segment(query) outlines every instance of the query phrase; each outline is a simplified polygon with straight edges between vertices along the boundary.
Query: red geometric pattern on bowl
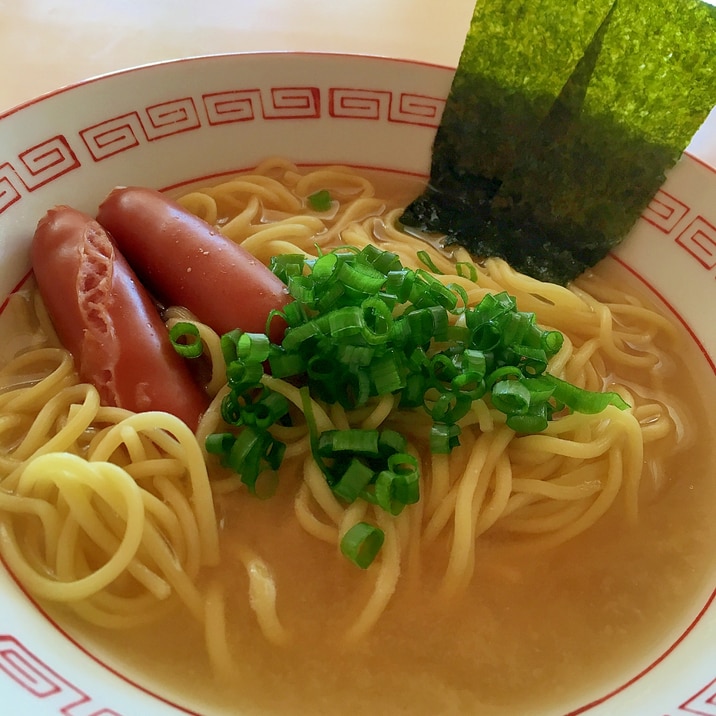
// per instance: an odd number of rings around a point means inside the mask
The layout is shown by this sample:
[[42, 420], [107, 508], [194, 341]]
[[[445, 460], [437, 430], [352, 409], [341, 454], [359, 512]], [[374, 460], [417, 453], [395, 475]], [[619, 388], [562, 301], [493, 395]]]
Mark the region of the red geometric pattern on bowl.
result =
[[15, 638], [8, 635], [0, 635], [0, 671], [5, 673], [8, 677], [32, 696], [42, 702], [43, 707], [54, 710], [66, 716], [122, 716], [116, 711], [98, 706], [92, 698], [78, 687], [73, 685], [48, 666]]
[[315, 119], [321, 117], [320, 89], [313, 87], [302, 87], [286, 86], [272, 88], [265, 94], [259, 88], [229, 90], [224, 92], [204, 94], [202, 100], [210, 125], [249, 121], [259, 118], [266, 119], [288, 119], [292, 120], [306, 118]]
[[321, 116], [320, 91], [317, 87], [272, 87], [270, 93], [270, 103], [262, 102], [264, 119], [316, 119]]
[[655, 195], [647, 208], [643, 214], [643, 218], [659, 230], [665, 233], [670, 233], [673, 229], [688, 212], [689, 208], [675, 197], [660, 189]]
[[397, 94], [397, 102], [393, 92], [382, 90], [375, 90], [352, 88], [331, 88], [329, 92], [329, 113], [331, 117], [355, 119], [376, 120], [414, 124], [429, 127], [437, 127], [444, 107], [444, 100], [423, 95], [402, 92]]
[[683, 248], [708, 270], [716, 268], [716, 227], [698, 214], [679, 235], [676, 239], [676, 243]]
[[210, 125], [214, 125], [237, 122], [250, 121], [263, 114], [262, 110], [261, 91], [257, 89], [245, 89], [214, 93], [210, 93], [202, 96], [203, 103]]
[[684, 703], [679, 708], [679, 713], [697, 716], [716, 716], [716, 678], [701, 691]]
[[[111, 117], [79, 130], [78, 135], [93, 161], [98, 162], [139, 146], [146, 141], [155, 141], [176, 134], [202, 128], [203, 122], [198, 107], [205, 111], [207, 127], [244, 121], [273, 120], [319, 119], [322, 115], [321, 92], [317, 87], [276, 86], [265, 92], [259, 89], [236, 89], [200, 95], [197, 101], [191, 96], [177, 98]], [[444, 104], [443, 99], [413, 93], [353, 88], [328, 88], [328, 116], [338, 119], [379, 120], [437, 128]], [[56, 135], [20, 153], [16, 161], [0, 164], [0, 214], [19, 198], [22, 193], [13, 179], [18, 175], [25, 188], [31, 191], [81, 166], [80, 154], [72, 148], [72, 139], [64, 135]]]
[[399, 121], [431, 127], [437, 128], [444, 108], [444, 101], [433, 97], [410, 93], [401, 93], [396, 111], [390, 118], [394, 121]]
[[79, 167], [80, 163], [66, 138], [60, 134], [27, 149], [18, 155], [19, 162], [14, 168], [25, 186], [30, 192], [50, 182]]
[[96, 162], [139, 145], [141, 137], [147, 136], [142, 124], [140, 116], [137, 112], [132, 112], [106, 120], [81, 131], [80, 135], [92, 157]]
[[392, 97], [392, 93], [388, 91], [374, 90], [363, 90], [352, 88], [332, 88], [329, 93], [329, 112], [331, 117], [370, 120], [386, 120], [390, 115], [390, 109]]
[[143, 123], [148, 139], [153, 140], [182, 132], [199, 128], [201, 124], [194, 101], [190, 96], [149, 106], [145, 109], [147, 121]]
[[0, 164], [0, 213], [19, 200], [21, 195], [14, 182], [20, 183], [18, 177], [9, 163]]

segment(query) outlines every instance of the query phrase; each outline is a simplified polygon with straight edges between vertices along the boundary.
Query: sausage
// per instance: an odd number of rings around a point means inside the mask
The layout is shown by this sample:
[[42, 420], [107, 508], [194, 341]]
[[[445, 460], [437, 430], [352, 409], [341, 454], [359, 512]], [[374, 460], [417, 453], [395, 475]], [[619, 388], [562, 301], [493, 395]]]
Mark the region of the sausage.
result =
[[[281, 309], [290, 299], [286, 285], [246, 250], [223, 235], [215, 228], [159, 192], [148, 188], [128, 187], [114, 189], [99, 207], [97, 219], [112, 235], [118, 246], [146, 286], [160, 301], [185, 307], [220, 334], [239, 328], [248, 332], [265, 332], [267, 318], [273, 309]], [[269, 335], [275, 343], [280, 343], [285, 329], [284, 322], [273, 319]]]
[[174, 414], [194, 430], [208, 403], [208, 397], [192, 378], [189, 368], [172, 347], [166, 328], [151, 298], [107, 233], [92, 217], [65, 205], [50, 210], [38, 223], [31, 246], [31, 261], [38, 287], [58, 335], [64, 346], [72, 353], [81, 379], [91, 383], [98, 389], [103, 404], [124, 408], [137, 412], [160, 410]]

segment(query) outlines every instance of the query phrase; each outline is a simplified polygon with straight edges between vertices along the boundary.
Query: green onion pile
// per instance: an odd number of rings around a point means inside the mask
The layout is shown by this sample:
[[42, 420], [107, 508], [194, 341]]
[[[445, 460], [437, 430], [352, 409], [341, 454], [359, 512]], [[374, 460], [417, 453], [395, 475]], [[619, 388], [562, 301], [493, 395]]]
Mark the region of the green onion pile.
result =
[[[339, 404], [348, 410], [359, 408], [378, 395], [395, 394], [400, 409], [423, 411], [430, 417], [430, 451], [447, 454], [460, 443], [460, 422], [479, 398], [506, 415], [506, 424], [520, 434], [543, 431], [555, 414], [565, 410], [598, 414], [611, 403], [622, 409], [629, 406], [616, 394], [585, 391], [545, 372], [549, 361], [563, 345], [562, 333], [537, 327], [534, 313], [517, 311], [515, 298], [506, 293], [488, 294], [475, 306], [470, 306], [463, 286], [443, 283], [425, 251], [418, 254], [425, 267], [414, 270], [404, 267], [396, 254], [369, 245], [361, 250], [345, 247], [312, 258], [299, 255], [274, 256], [269, 268], [286, 283], [294, 301], [269, 317], [268, 322], [279, 316], [288, 324], [281, 344], [272, 344], [267, 335], [236, 330], [221, 336], [229, 390], [221, 404], [222, 418], [233, 430], [208, 436], [206, 450], [219, 456], [222, 464], [236, 471], [253, 494], [271, 494], [286, 446], [271, 434], [272, 425], [290, 421], [288, 399], [261, 383], [267, 365], [272, 376], [300, 386], [303, 407], [311, 437], [312, 454], [336, 497], [347, 504], [363, 499], [395, 515], [421, 498], [418, 460], [407, 451], [407, 439], [393, 429], [317, 431], [310, 400]], [[362, 568], [369, 566], [382, 546], [383, 532], [378, 528], [361, 521], [342, 538], [341, 550], [349, 559]], [[458, 264], [458, 274], [476, 280], [477, 272], [472, 264]]]

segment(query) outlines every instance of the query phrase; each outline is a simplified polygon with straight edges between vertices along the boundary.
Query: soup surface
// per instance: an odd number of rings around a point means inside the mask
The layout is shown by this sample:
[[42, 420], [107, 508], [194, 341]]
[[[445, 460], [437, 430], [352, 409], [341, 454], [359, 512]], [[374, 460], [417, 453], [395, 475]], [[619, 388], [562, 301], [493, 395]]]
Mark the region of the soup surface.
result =
[[[712, 476], [714, 420], [706, 407], [716, 396], [713, 373], [692, 339], [676, 324], [674, 337], [654, 339], [659, 361], [654, 370], [605, 367], [605, 386], [616, 380], [644, 400], [660, 402], [675, 426], [670, 437], [646, 443], [637, 522], [628, 519], [626, 500], [618, 498], [603, 517], [583, 533], [557, 546], [540, 546], [539, 540], [516, 539], [498, 529], [487, 531], [476, 540], [474, 573], [465, 591], [447, 595], [441, 588], [452, 533], [445, 529], [420, 546], [420, 558], [406, 557], [398, 586], [377, 623], [366, 635], [350, 644], [342, 638], [372, 595], [375, 581], [339, 555], [335, 547], [308, 534], [295, 519], [295, 499], [302, 477], [293, 463], [283, 467], [275, 496], [261, 501], [241, 490], [215, 495], [222, 554], [221, 564], [201, 572], [204, 585], [217, 578], [225, 585], [226, 629], [236, 668], [230, 680], [217, 680], [205, 655], [204, 631], [181, 607], [152, 624], [118, 632], [90, 626], [53, 604], [46, 607], [53, 619], [112, 668], [171, 702], [200, 713], [383, 714], [557, 714], [575, 709], [623, 684], [656, 659], [689, 625], [710, 593], [716, 568], [716, 526], [709, 507], [716, 501], [716, 481]], [[260, 554], [275, 578], [277, 610], [291, 641], [279, 646], [268, 641], [247, 598], [250, 586], [240, 550], [246, 547]], [[0, 319], [4, 363], [36, 335], [28, 289], [14, 299]], [[595, 295], [616, 286], [650, 304], [646, 290], [616, 260], [607, 257], [586, 282]], [[400, 206], [416, 192], [413, 183], [371, 174], [388, 206]]]

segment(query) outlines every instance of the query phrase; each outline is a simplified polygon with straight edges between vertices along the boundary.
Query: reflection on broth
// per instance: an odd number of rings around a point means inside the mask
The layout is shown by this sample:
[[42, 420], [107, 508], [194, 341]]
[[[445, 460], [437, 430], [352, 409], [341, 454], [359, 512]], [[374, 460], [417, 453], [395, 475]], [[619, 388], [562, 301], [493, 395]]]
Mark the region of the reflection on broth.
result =
[[[163, 312], [168, 326], [190, 322], [198, 327], [205, 348], [200, 374], [212, 401], [195, 434], [173, 416], [100, 405], [96, 389], [79, 381], [70, 354], [61, 347], [33, 282], [12, 298], [0, 319], [3, 337], [0, 394], [3, 557], [20, 580], [67, 630], [130, 678], [189, 708], [252, 713], [454, 713], [507, 714], [574, 709], [634, 676], [682, 632], [703, 601], [713, 569], [716, 529], [708, 509], [716, 495], [709, 473], [713, 424], [702, 387], [714, 379], [687, 333], [657, 310], [627, 271], [608, 258], [567, 289], [524, 278], [497, 259], [474, 264], [475, 276], [463, 270], [474, 262], [462, 249], [451, 255], [396, 228], [395, 218], [416, 190], [415, 183], [386, 175], [326, 167], [304, 172], [273, 159], [249, 175], [184, 194], [178, 201], [266, 263], [276, 254], [323, 254], [340, 244], [360, 248], [373, 242], [412, 269], [424, 267], [420, 252], [427, 252], [439, 282], [459, 285], [472, 306], [488, 293], [515, 295], [519, 311], [535, 313], [539, 327], [562, 332], [565, 342], [549, 363], [549, 372], [588, 391], [614, 391], [631, 406], [622, 411], [614, 404], [595, 414], [559, 412], [544, 431], [533, 435], [513, 431], [485, 393], [460, 420], [459, 445], [446, 455], [429, 450], [430, 422], [418, 408], [399, 409], [395, 397], [377, 396], [355, 409], [314, 399], [313, 408], [323, 429], [392, 429], [403, 435], [420, 468], [420, 500], [393, 514], [363, 499], [348, 503], [332, 491], [312, 457], [305, 408], [290, 380], [263, 380], [290, 400], [290, 421], [270, 428], [287, 446], [273, 495], [263, 500], [251, 494], [237, 475], [204, 449], [205, 436], [234, 429], [221, 419], [226, 375], [217, 333], [180, 306]], [[371, 566], [361, 570], [341, 555], [340, 540], [360, 521], [379, 527], [385, 539]], [[314, 208], [308, 198], [327, 189], [330, 205]]]

